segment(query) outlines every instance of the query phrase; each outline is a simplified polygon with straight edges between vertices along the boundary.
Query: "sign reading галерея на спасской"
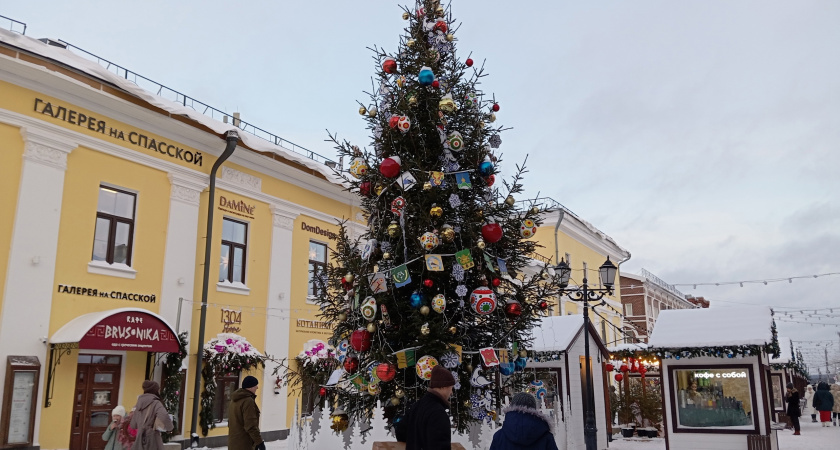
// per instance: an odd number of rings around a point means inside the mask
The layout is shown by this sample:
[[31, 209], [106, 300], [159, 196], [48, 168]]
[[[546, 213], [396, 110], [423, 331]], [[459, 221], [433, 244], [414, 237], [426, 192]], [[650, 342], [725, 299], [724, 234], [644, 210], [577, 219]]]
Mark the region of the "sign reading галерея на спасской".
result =
[[57, 293], [107, 298], [152, 303], [156, 303], [156, 294], [144, 294], [130, 293], [118, 291], [107, 291], [94, 288], [83, 287], [61, 284], [57, 284]]
[[65, 106], [56, 105], [35, 97], [34, 111], [58, 120], [85, 128], [89, 130], [131, 143], [136, 146], [163, 154], [175, 159], [202, 166], [203, 155], [199, 152], [187, 150], [164, 142], [156, 140], [136, 131], [125, 132], [117, 128], [109, 127], [105, 121], [74, 110]]

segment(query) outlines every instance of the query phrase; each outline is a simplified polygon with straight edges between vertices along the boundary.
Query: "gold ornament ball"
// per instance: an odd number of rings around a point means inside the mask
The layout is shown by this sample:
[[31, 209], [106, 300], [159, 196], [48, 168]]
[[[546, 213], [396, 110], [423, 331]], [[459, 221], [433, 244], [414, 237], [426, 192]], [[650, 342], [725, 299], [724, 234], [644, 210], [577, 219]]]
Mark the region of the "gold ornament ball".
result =
[[450, 243], [454, 241], [455, 237], [455, 232], [453, 228], [451, 227], [446, 227], [442, 230], [441, 234], [441, 238], [442, 237], [444, 241]]
[[390, 252], [384, 252], [382, 256], [384, 260], [389, 260], [391, 259], [391, 255]]
[[506, 198], [505, 202], [507, 205], [512, 206], [515, 204], [515, 200], [513, 196], [511, 195], [510, 195]]
[[458, 329], [454, 326], [453, 326], [449, 328], [450, 335], [451, 334], [456, 334], [457, 330]]
[[424, 324], [425, 325], [421, 326], [421, 334], [425, 336], [425, 335], [429, 335], [430, 331], [430, 329], [428, 325]]
[[408, 101], [409, 105], [413, 106], [417, 104], [417, 101], [416, 97], [412, 96], [413, 97], [410, 97]]
[[479, 238], [476, 244], [479, 249], [483, 250], [486, 248], [486, 244], [484, 240]]
[[450, 42], [454, 41], [454, 35], [452, 34], [447, 34], [446, 36], [446, 40]]
[[394, 394], [396, 398], [403, 398], [405, 394], [403, 390], [401, 389], [397, 389]]
[[400, 400], [397, 398], [391, 398], [390, 401], [393, 406], [398, 406], [400, 404]]
[[447, 97], [439, 100], [439, 110], [443, 112], [450, 113], [454, 112], [456, 110], [456, 106], [454, 101], [451, 97]]
[[549, 279], [550, 275], [546, 272], [543, 272], [542, 275], [542, 279], [546, 280]]
[[425, 182], [423, 186], [423, 190], [427, 191], [432, 189], [432, 184], [429, 182]]
[[470, 400], [465, 400], [463, 403], [464, 407], [467, 408], [471, 408], [472, 404]]
[[390, 237], [395, 237], [399, 235], [400, 233], [400, 227], [396, 221], [392, 221], [390, 225], [387, 228], [387, 232]]
[[443, 212], [442, 208], [434, 204], [430, 210], [430, 215], [437, 218], [441, 217]]
[[473, 370], [473, 366], [470, 364], [469, 363], [466, 367], [467, 372], [470, 372], [470, 374]]
[[440, 17], [441, 17], [444, 15], [445, 11], [443, 7], [442, 6], [438, 6], [435, 11], [436, 15]]
[[485, 127], [485, 123], [482, 121], [481, 120], [478, 124], [478, 126], [481, 130], [482, 129]]
[[354, 279], [354, 275], [351, 273], [347, 273], [344, 277], [345, 281], [348, 283], [352, 283]]
[[346, 320], [347, 318], [347, 317], [346, 313], [342, 312], [343, 313], [339, 313], [337, 317], [338, 321], [342, 322]]
[[424, 305], [420, 309], [420, 313], [425, 316], [429, 314], [430, 310], [430, 308], [429, 307]]
[[519, 356], [524, 358], [528, 356], [527, 350], [523, 350], [525, 349], [521, 350], [520, 349]]
[[368, 115], [371, 117], [375, 117], [377, 113], [377, 109], [374, 107], [368, 111]]
[[533, 214], [539, 214], [540, 210], [539, 211], [539, 207], [535, 206], [533, 206], [530, 211]]
[[411, 15], [407, 12], [404, 12], [402, 15], [403, 20], [409, 20], [410, 16]]
[[368, 112], [366, 108], [362, 106], [362, 107], [359, 108], [359, 113], [360, 115], [364, 115]]
[[489, 116], [488, 120], [492, 123], [495, 122], [496, 118], [496, 115], [493, 113], [492, 112]]
[[377, 331], [377, 327], [376, 324], [371, 322], [367, 326], [367, 331], [370, 333], [374, 333]]
[[374, 189], [377, 196], [381, 195], [381, 194], [384, 189], [382, 185], [376, 185]]
[[406, 44], [408, 47], [413, 47], [415, 45], [416, 41], [413, 39], [411, 39], [407, 41]]

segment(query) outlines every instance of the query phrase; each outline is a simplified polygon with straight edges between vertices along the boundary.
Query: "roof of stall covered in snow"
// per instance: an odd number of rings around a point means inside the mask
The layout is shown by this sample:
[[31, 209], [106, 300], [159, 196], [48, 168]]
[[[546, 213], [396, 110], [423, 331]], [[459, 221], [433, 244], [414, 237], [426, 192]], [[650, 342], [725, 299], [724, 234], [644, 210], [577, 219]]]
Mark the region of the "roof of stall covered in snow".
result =
[[772, 315], [769, 307], [757, 306], [747, 307], [725, 307], [696, 309], [668, 310], [661, 311], [657, 319], [648, 343], [650, 348], [689, 348], [746, 345], [764, 345], [772, 341]]
[[772, 358], [768, 361], [772, 364], [786, 364], [794, 360], [793, 356], [791, 344], [791, 339], [788, 337], [780, 337], [778, 338], [780, 349], [780, 353], [778, 358]]
[[[539, 324], [532, 329], [533, 342], [530, 349], [534, 351], [543, 352], [551, 351], [562, 352], [567, 351], [572, 345], [580, 334], [584, 324], [582, 315], [578, 314], [577, 315], [555, 316], [550, 316], [541, 318]], [[600, 350], [602, 354], [608, 354], [608, 352], [592, 324], [590, 322], [590, 333], [596, 345]]]
[[644, 343], [625, 343], [621, 344], [617, 344], [614, 346], [607, 347], [610, 352], [629, 351], [639, 351], [647, 349], [648, 345]]
[[[329, 181], [340, 185], [344, 184], [342, 179], [334, 174], [332, 169], [324, 164], [241, 130], [231, 124], [227, 124], [203, 114], [191, 108], [167, 99], [145, 90], [128, 80], [111, 72], [104, 67], [67, 49], [46, 44], [40, 40], [6, 30], [0, 28], [0, 41], [23, 50], [57, 62], [115, 86], [144, 101], [173, 115], [184, 116], [222, 136], [228, 131], [237, 131], [241, 143], [254, 150], [261, 152], [272, 153], [317, 172]], [[54, 72], [42, 66], [32, 65], [60, 77], [64, 77], [77, 83], [79, 82], [58, 72]], [[91, 89], [103, 95], [109, 95], [91, 87]], [[22, 64], [30, 64], [22, 60], [16, 60]]]

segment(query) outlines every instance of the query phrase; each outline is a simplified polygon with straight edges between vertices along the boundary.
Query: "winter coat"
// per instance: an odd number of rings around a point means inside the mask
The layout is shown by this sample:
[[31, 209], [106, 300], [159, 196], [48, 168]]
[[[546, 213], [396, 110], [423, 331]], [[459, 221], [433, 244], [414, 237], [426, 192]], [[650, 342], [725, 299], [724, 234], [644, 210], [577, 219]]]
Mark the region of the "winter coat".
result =
[[538, 450], [557, 450], [551, 423], [545, 416], [536, 410], [521, 406], [511, 406], [505, 410], [505, 417], [503, 427], [494, 434], [490, 450], [527, 450], [531, 449]]
[[451, 446], [451, 423], [447, 410], [449, 406], [448, 402], [434, 392], [429, 391], [409, 410], [397, 432], [397, 440], [406, 443], [406, 450], [449, 450]]
[[131, 420], [133, 417], [134, 411], [132, 410], [122, 419], [117, 436], [117, 441], [121, 444], [121, 448], [127, 450], [132, 448], [138, 431], [130, 427]]
[[840, 413], [840, 385], [836, 384], [832, 384], [830, 388], [830, 393], [831, 391], [834, 401], [832, 411], [835, 413]]
[[786, 415], [790, 417], [800, 417], [800, 399], [799, 392], [794, 389], [790, 394], [786, 396], [787, 407], [786, 410]]
[[117, 441], [117, 437], [119, 432], [119, 427], [113, 429], [110, 424], [109, 424], [105, 432], [103, 433], [102, 438], [106, 442], [104, 450], [123, 450], [122, 445]]
[[802, 415], [812, 415], [816, 414], [816, 410], [814, 408], [813, 404], [813, 400], [815, 393], [813, 387], [810, 391], [806, 388], [804, 395], [805, 404], [802, 410]]
[[256, 395], [247, 389], [240, 388], [231, 395], [231, 399], [229, 407], [228, 429], [228, 446], [229, 450], [254, 450], [255, 447], [263, 442], [260, 432], [259, 424], [260, 420], [260, 411], [255, 402]]
[[825, 383], [820, 383], [814, 396], [813, 404], [815, 409], [819, 411], [831, 411], [834, 405], [834, 398], [829, 390], [829, 386]]
[[131, 450], [163, 450], [163, 443], [160, 431], [155, 428], [156, 418], [165, 430], [170, 432], [173, 428], [173, 423], [167, 411], [157, 395], [147, 393], [139, 396], [130, 424], [131, 428], [137, 429], [137, 434]]

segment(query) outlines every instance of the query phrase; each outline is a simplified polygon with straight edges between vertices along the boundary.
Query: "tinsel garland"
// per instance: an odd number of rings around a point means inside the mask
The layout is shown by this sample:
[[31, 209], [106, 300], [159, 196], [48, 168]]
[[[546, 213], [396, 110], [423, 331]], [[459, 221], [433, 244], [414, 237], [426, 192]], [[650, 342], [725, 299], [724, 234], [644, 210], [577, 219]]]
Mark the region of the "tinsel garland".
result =
[[[188, 345], [187, 332], [183, 332], [178, 336], [179, 342], [179, 351], [176, 353], [168, 353], [162, 365], [163, 377], [163, 384], [161, 390], [161, 399], [167, 411], [176, 418], [179, 417], [178, 411], [180, 404], [181, 377], [180, 375], [182, 364], [188, 353], [187, 347]], [[163, 442], [168, 442], [170, 438], [179, 432], [181, 424], [176, 423], [172, 431], [162, 433]]]

